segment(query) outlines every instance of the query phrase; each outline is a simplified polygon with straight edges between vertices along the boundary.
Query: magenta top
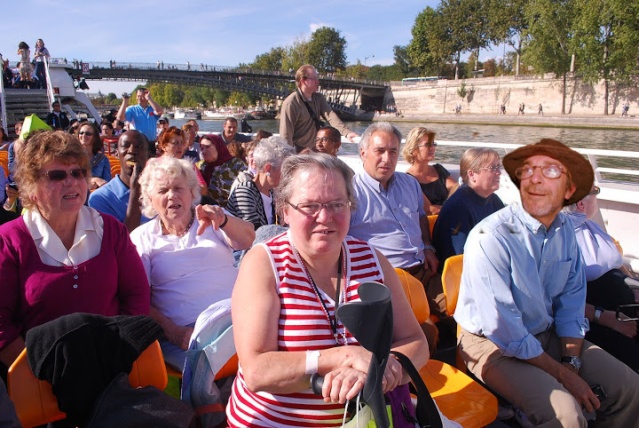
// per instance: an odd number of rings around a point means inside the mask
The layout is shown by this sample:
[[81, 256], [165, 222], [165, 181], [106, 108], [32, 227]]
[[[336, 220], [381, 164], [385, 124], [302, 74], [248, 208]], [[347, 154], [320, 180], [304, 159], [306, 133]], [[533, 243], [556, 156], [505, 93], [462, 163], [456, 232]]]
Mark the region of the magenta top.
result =
[[111, 216], [102, 214], [104, 221], [104, 230], [100, 253], [95, 257], [76, 266], [49, 266], [42, 263], [34, 241], [21, 217], [0, 227], [0, 351], [31, 328], [70, 313], [83, 312], [108, 316], [149, 314], [150, 305], [150, 289], [144, 269], [135, 247], [130, 240], [126, 227]]

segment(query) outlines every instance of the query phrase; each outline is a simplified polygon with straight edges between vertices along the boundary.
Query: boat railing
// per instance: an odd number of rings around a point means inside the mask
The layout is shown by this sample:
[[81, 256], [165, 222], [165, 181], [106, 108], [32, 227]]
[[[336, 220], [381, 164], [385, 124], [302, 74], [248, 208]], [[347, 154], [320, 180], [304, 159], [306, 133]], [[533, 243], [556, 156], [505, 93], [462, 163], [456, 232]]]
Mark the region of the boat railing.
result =
[[49, 63], [49, 61], [45, 55], [44, 59], [44, 63], [46, 80], [46, 85], [47, 95], [49, 102], [50, 110], [52, 110], [52, 105], [55, 100], [55, 95], [50, 74]]
[[[7, 114], [6, 109], [5, 91], [4, 84], [4, 74], [0, 78], [0, 121], [2, 126], [4, 130], [4, 135], [9, 135], [8, 132]], [[1, 73], [4, 71], [0, 69]]]

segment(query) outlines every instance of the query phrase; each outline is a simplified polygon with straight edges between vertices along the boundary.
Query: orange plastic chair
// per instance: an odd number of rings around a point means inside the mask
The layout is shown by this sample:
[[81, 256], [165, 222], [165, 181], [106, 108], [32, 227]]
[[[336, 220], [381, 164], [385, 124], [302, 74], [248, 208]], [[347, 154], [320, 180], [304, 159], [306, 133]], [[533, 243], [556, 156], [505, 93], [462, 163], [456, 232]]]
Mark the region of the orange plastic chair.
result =
[[[431, 395], [444, 415], [450, 419], [456, 421], [465, 428], [478, 428], [488, 425], [496, 419], [498, 410], [498, 405], [496, 397], [463, 372], [441, 361], [430, 359], [427, 363], [419, 372]], [[417, 321], [421, 323], [429, 318], [430, 312], [426, 295], [422, 283], [402, 269], [395, 269]]]
[[429, 225], [430, 234], [431, 238], [433, 237], [433, 233], [436, 220], [437, 220], [438, 216], [439, 215], [436, 214], [432, 215], [428, 215], [428, 219]]
[[[14, 404], [19, 419], [24, 428], [29, 428], [65, 419], [67, 414], [59, 410], [56, 398], [52, 391], [52, 387], [50, 383], [36, 378], [29, 367], [25, 349], [12, 364], [8, 373], [8, 393]], [[155, 341], [141, 354], [133, 364], [132, 370], [129, 374], [129, 381], [132, 387], [153, 386], [161, 390], [165, 389], [168, 381], [161, 350], [159, 343]]]
[[109, 161], [110, 165], [111, 174], [112, 178], [114, 178], [116, 174], [120, 174], [121, 168], [119, 160], [117, 157], [111, 155], [105, 154], [105, 155]]
[[443, 289], [446, 299], [447, 313], [452, 316], [455, 311], [458, 298], [461, 281], [461, 277], [463, 265], [463, 254], [449, 257], [445, 262], [442, 274], [442, 283]]
[[0, 166], [4, 169], [5, 175], [6, 176], [10, 175], [9, 174], [8, 163], [8, 152], [4, 150], [0, 151]]

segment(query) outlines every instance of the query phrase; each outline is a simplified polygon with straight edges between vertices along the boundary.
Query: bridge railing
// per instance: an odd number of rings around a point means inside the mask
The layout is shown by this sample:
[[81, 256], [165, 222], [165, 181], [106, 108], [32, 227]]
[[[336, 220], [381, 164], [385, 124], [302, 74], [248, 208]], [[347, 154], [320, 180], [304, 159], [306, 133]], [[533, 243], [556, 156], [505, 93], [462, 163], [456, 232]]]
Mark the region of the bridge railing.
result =
[[[51, 61], [58, 63], [67, 63], [77, 70], [82, 70], [83, 64], [88, 64], [89, 73], [91, 69], [150, 70], [175, 71], [198, 72], [222, 72], [279, 77], [288, 77], [292, 82], [295, 78], [295, 74], [278, 70], [274, 71], [267, 70], [253, 69], [249, 67], [242, 67], [219, 65], [215, 65], [200, 63], [165, 63], [160, 60], [154, 63], [136, 62], [122, 62], [114, 60], [106, 62], [102, 61], [87, 61], [75, 59], [69, 62], [65, 59], [58, 58]], [[379, 86], [389, 86], [389, 82], [364, 79], [359, 79], [336, 75], [335, 73], [319, 73], [320, 80], [327, 80], [339, 82], [349, 82], [352, 84], [361, 84]]]

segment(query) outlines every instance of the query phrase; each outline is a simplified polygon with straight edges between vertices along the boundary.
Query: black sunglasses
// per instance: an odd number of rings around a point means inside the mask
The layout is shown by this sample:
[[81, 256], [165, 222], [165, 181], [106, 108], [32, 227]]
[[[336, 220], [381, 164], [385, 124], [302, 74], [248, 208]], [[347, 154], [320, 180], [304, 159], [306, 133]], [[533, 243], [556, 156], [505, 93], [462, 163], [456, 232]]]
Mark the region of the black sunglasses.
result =
[[82, 179], [86, 178], [87, 170], [81, 168], [77, 168], [69, 171], [63, 170], [51, 170], [43, 174], [51, 181], [56, 182], [65, 180], [68, 175], [76, 179]]

